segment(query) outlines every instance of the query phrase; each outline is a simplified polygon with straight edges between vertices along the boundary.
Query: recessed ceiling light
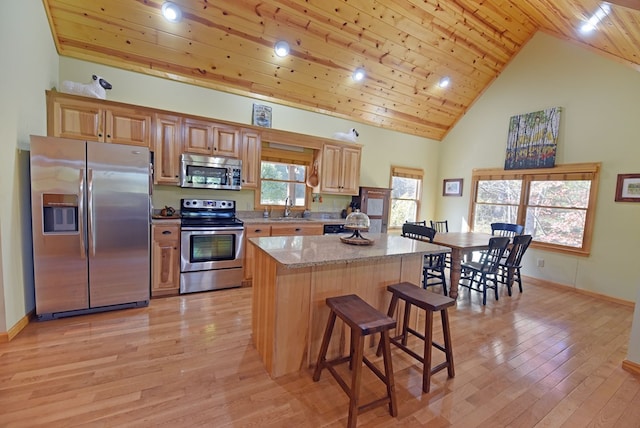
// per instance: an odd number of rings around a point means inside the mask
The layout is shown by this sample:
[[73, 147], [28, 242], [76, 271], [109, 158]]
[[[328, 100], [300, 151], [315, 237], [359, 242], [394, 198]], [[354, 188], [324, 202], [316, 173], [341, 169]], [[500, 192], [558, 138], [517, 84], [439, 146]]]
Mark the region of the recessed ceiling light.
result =
[[588, 21], [583, 24], [580, 28], [581, 32], [586, 34], [596, 29], [598, 23], [599, 23], [610, 13], [611, 9], [610, 5], [603, 3], [596, 12], [595, 14], [590, 17]]
[[288, 43], [285, 41], [279, 41], [275, 44], [274, 48], [275, 54], [279, 57], [284, 57], [288, 55], [290, 51], [290, 47]]
[[357, 68], [354, 72], [352, 76], [352, 79], [355, 81], [360, 81], [364, 79], [366, 75], [364, 68]]
[[441, 78], [438, 84], [439, 87], [444, 88], [448, 87], [450, 83], [450, 78], [445, 76]]
[[162, 14], [167, 21], [172, 22], [179, 22], [182, 17], [182, 13], [180, 8], [175, 4], [171, 2], [165, 2], [162, 6]]

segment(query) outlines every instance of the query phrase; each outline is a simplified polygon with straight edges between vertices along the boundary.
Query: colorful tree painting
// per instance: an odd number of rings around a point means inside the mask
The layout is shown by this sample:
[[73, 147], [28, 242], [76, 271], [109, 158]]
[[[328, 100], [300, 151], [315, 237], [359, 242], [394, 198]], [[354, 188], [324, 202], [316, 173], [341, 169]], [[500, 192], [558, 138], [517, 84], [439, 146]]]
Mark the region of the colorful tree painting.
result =
[[505, 169], [549, 168], [555, 166], [555, 162], [561, 107], [555, 107], [544, 110], [510, 117], [505, 164]]

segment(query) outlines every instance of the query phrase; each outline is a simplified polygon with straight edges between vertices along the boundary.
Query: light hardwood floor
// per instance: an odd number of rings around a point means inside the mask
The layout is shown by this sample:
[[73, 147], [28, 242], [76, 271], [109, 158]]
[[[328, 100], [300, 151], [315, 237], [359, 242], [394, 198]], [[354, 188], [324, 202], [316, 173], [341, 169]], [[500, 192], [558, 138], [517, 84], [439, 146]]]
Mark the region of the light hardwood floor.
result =
[[[310, 369], [272, 381], [266, 373], [251, 342], [251, 289], [243, 288], [152, 300], [150, 307], [31, 323], [9, 343], [0, 344], [0, 427], [64, 427], [81, 426], [114, 427], [345, 427], [349, 401], [327, 370], [316, 384], [312, 381]], [[391, 417], [384, 406], [358, 416], [359, 427], [640, 427], [640, 379], [620, 368], [626, 356], [633, 309], [568, 291], [525, 284], [524, 294], [504, 295], [497, 302], [490, 298], [485, 308], [480, 303], [480, 294], [462, 290], [456, 308], [450, 311], [456, 378], [448, 380], [444, 371], [433, 376], [430, 394], [421, 394], [421, 368], [397, 348], [392, 349], [398, 399], [398, 418]], [[382, 384], [364, 368], [363, 398], [384, 393]], [[442, 355], [434, 349], [436, 364]]]

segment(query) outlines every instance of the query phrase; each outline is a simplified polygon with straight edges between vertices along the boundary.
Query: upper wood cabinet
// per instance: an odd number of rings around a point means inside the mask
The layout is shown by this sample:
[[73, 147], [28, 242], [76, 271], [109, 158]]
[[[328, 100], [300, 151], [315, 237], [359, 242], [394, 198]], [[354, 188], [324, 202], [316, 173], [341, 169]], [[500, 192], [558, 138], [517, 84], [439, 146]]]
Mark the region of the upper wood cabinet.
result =
[[153, 122], [155, 130], [154, 149], [154, 184], [164, 184], [175, 185], [179, 184], [179, 171], [180, 165], [179, 161], [182, 150], [182, 117], [174, 115], [155, 113]]
[[242, 129], [241, 132], [242, 144], [241, 148], [242, 172], [242, 188], [257, 188], [259, 183], [260, 173], [261, 145], [261, 136], [259, 132], [249, 129]]
[[122, 106], [100, 104], [98, 100], [85, 100], [78, 97], [56, 92], [48, 91], [47, 95], [48, 135], [52, 136], [120, 144], [127, 144], [145, 147], [150, 147], [152, 114], [144, 109], [130, 108]]
[[183, 148], [184, 152], [205, 155], [224, 156], [240, 158], [240, 135], [239, 129], [231, 126], [194, 118], [185, 118], [183, 124]]
[[333, 193], [349, 195], [357, 195], [359, 191], [360, 163], [361, 159], [361, 147], [352, 147], [327, 144], [323, 145], [322, 160], [321, 184], [320, 191], [324, 193]]

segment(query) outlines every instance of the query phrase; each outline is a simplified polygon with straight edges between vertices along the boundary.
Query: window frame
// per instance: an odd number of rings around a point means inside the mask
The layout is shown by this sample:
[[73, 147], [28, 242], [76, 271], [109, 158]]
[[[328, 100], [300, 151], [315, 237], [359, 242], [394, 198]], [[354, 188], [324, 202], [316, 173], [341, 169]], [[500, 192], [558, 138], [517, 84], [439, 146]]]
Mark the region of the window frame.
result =
[[[258, 184], [256, 191], [254, 193], [254, 210], [260, 210], [276, 208], [284, 210], [284, 204], [273, 204], [265, 205], [261, 204], [262, 186], [262, 177], [261, 173], [263, 161], [284, 163], [292, 165], [303, 165], [306, 169], [306, 174], [305, 181], [307, 179], [316, 156], [315, 151], [307, 148], [301, 149], [293, 149], [289, 150], [271, 147], [268, 142], [262, 142], [261, 155], [259, 163]], [[301, 212], [310, 208], [312, 189], [307, 186], [306, 182], [300, 183], [305, 185], [305, 202], [304, 206], [295, 206], [291, 207], [291, 212]]]
[[564, 245], [537, 241], [531, 241], [531, 247], [556, 252], [584, 256], [590, 256], [597, 203], [601, 163], [580, 163], [571, 164], [557, 165], [553, 168], [511, 170], [497, 169], [473, 169], [472, 174], [469, 214], [469, 224], [471, 228], [475, 223], [476, 204], [478, 189], [478, 182], [482, 180], [522, 180], [520, 199], [518, 206], [517, 224], [525, 225], [526, 215], [529, 206], [530, 181], [540, 181], [541, 176], [550, 180], [564, 180], [589, 179], [591, 183], [583, 233], [582, 247], [578, 248]]
[[416, 179], [418, 182], [417, 199], [415, 199], [416, 205], [416, 222], [420, 214], [424, 181], [424, 170], [419, 168], [392, 165], [390, 173], [389, 188], [392, 189], [390, 198], [389, 217], [388, 221], [389, 223], [388, 230], [400, 230], [402, 226], [392, 226], [391, 223], [392, 211], [394, 198], [393, 197], [393, 178], [395, 177]]

